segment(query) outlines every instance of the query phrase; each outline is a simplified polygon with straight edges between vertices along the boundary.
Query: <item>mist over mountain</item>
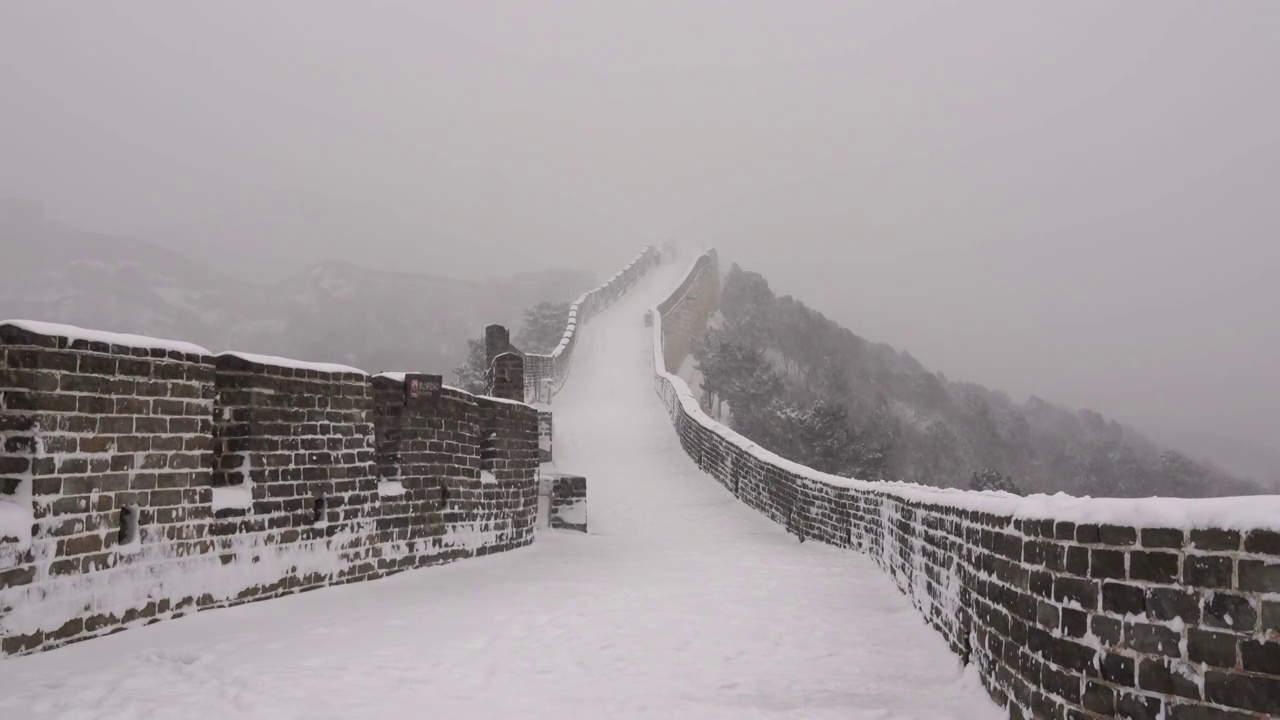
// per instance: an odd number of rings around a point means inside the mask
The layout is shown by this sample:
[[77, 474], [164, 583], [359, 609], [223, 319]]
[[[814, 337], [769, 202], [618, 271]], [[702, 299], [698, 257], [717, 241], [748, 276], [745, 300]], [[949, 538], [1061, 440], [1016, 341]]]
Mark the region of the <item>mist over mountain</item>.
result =
[[574, 270], [537, 270], [489, 280], [463, 280], [431, 274], [428, 267], [406, 267], [401, 271], [374, 270], [344, 262], [305, 263], [305, 253], [299, 255], [298, 269], [270, 283], [256, 281], [263, 268], [244, 271], [255, 259], [244, 252], [228, 252], [219, 263], [200, 263], [152, 243], [69, 228], [50, 221], [30, 205], [10, 201], [0, 215], [0, 245], [5, 246], [5, 262], [0, 265], [0, 316], [70, 324], [83, 327], [190, 341], [217, 351], [236, 350], [308, 360], [349, 364], [368, 370], [414, 370], [446, 374], [466, 356], [466, 339], [480, 335], [485, 325], [496, 322], [518, 328], [525, 309], [539, 302], [571, 300], [596, 283], [592, 274]]
[[907, 352], [859, 336], [789, 296], [776, 296], [763, 276], [732, 265], [725, 280], [720, 314], [692, 349], [697, 366], [681, 370], [702, 390], [704, 406], [746, 436], [784, 457], [833, 474], [872, 480], [899, 480], [943, 487], [1010, 487], [1023, 491], [1111, 497], [1175, 496], [1192, 497], [1257, 494], [1272, 490], [1268, 477], [1265, 485], [1236, 475], [1177, 450], [1157, 445], [1140, 432], [1088, 409], [1071, 410], [1033, 396], [1025, 402], [1015, 402], [1007, 394], [929, 370]]

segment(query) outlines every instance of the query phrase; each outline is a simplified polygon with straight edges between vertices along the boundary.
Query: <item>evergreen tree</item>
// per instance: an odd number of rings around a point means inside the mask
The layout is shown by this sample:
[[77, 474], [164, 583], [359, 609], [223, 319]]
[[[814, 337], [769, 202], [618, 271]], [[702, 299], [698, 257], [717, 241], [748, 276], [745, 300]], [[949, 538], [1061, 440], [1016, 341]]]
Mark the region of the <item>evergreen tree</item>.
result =
[[989, 490], [1007, 492], [1018, 495], [1024, 494], [1017, 486], [1011, 477], [996, 470], [988, 468], [971, 474], [970, 490], [985, 491]]
[[958, 382], [930, 371], [909, 354], [861, 338], [790, 297], [776, 297], [763, 277], [733, 265], [726, 276], [721, 297], [721, 322], [694, 341], [692, 352], [702, 374], [705, 409], [752, 440], [788, 459], [836, 474], [874, 480], [891, 478], [941, 486], [964, 486], [963, 469], [986, 468], [974, 474], [973, 486], [1013, 491], [1064, 491], [1077, 495], [1134, 497], [1157, 495], [1191, 497], [1231, 494], [1257, 494], [1261, 487], [1178, 453], [1165, 451], [1137, 433], [1091, 410], [1071, 411], [1032, 397], [1023, 404], [973, 383]]
[[485, 389], [487, 367], [485, 342], [484, 338], [467, 340], [468, 354], [466, 362], [454, 369], [453, 373], [459, 388], [465, 391], [475, 394], [483, 393]]
[[564, 335], [567, 325], [570, 302], [541, 302], [525, 310], [523, 326], [516, 338], [516, 344], [523, 352], [542, 354], [547, 354], [555, 350]]

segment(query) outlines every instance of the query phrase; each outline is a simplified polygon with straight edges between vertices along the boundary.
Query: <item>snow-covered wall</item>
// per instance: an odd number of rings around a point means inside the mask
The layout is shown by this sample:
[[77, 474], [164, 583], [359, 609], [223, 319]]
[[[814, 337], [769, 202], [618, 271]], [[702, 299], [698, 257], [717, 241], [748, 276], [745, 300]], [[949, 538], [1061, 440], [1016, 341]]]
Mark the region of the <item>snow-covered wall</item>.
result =
[[659, 260], [659, 252], [652, 246], [648, 246], [625, 267], [602, 285], [582, 295], [571, 305], [566, 329], [558, 347], [547, 355], [529, 353], [525, 354], [524, 374], [525, 398], [526, 402], [550, 402], [550, 396], [558, 392], [567, 378], [578, 336], [578, 328], [612, 304], [634, 286]]
[[588, 527], [587, 516], [587, 483], [585, 477], [555, 472], [543, 474], [550, 480], [549, 496], [550, 500], [550, 527], [587, 532]]
[[720, 296], [720, 271], [716, 251], [710, 250], [695, 259], [680, 285], [656, 309], [654, 315], [661, 318], [662, 347], [664, 367], [669, 368], [676, 375], [686, 363], [692, 341], [703, 334], [713, 313], [719, 308]]
[[358, 369], [242, 354], [219, 355], [185, 344], [25, 322], [0, 322], [0, 655], [29, 652], [193, 612], [335, 584], [376, 578], [404, 569], [512, 549], [532, 542], [536, 515], [537, 411], [523, 403], [472, 395], [440, 385], [438, 376], [388, 374], [372, 378]]
[[679, 288], [655, 310], [653, 345], [657, 387], [687, 454], [738, 498], [804, 540], [813, 540], [869, 553], [964, 661], [975, 665], [992, 697], [1015, 718], [1259, 719], [1280, 715], [1280, 497], [1121, 500], [980, 493], [895, 483], [873, 483], [826, 475], [774, 455], [705, 415], [684, 381], [675, 375], [689, 342], [716, 307], [706, 299], [718, 295], [718, 266], [713, 252], [694, 261]]

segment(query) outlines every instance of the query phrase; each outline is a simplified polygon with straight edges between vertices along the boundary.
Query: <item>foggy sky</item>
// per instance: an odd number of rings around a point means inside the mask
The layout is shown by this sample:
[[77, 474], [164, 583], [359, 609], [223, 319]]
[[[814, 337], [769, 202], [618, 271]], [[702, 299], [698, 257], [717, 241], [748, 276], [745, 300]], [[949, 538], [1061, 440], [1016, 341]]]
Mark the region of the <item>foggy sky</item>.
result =
[[1280, 2], [919, 3], [915, 2], [367, 2], [59, 2], [11, 0], [0, 5], [0, 195], [44, 201], [52, 216], [89, 228], [146, 239], [259, 276], [323, 259], [478, 276], [560, 264], [608, 272], [646, 243], [670, 238], [710, 245], [862, 335], [907, 350], [948, 377], [1099, 410], [1153, 432], [1233, 435], [1279, 447], [1280, 304]]

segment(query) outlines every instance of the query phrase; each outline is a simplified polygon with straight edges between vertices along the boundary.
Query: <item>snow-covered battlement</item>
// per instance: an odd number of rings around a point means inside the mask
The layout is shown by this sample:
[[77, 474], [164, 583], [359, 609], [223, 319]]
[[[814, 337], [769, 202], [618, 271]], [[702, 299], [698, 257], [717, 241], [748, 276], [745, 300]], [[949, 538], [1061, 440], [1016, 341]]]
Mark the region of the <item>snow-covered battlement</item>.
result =
[[573, 350], [579, 336], [579, 328], [622, 296], [660, 260], [656, 247], [647, 246], [640, 254], [602, 285], [583, 294], [570, 307], [565, 331], [557, 347], [549, 354], [522, 353], [524, 360], [525, 400], [531, 402], [548, 402], [551, 398], [538, 396], [540, 392], [555, 394], [563, 385], [567, 377], [571, 363]]
[[226, 606], [333, 584], [374, 579], [397, 571], [521, 547], [534, 539], [538, 459], [537, 412], [523, 403], [480, 397], [441, 385], [439, 377], [405, 373], [371, 376], [357, 368], [243, 353], [214, 354], [189, 344], [23, 321], [0, 323], [0, 655], [19, 654], [207, 608]]
[[[445, 385], [435, 376], [401, 372], [370, 374], [359, 368], [239, 352], [217, 354], [187, 343], [28, 321], [6, 321], [0, 332], [0, 655], [28, 652], [198, 610], [275, 597], [302, 589], [375, 578], [406, 569], [510, 549], [531, 543], [536, 520], [539, 431], [537, 411], [523, 401], [523, 353], [510, 357], [510, 380], [495, 397], [473, 395]], [[614, 277], [574, 302], [564, 338], [552, 355], [527, 357], [533, 379], [563, 383], [580, 326], [625, 293], [659, 258], [649, 246]], [[566, 483], [580, 515], [586, 488]]]
[[656, 385], [687, 454], [742, 501], [799, 537], [869, 553], [966, 663], [974, 663], [991, 695], [1015, 717], [1201, 717], [1262, 718], [1280, 714], [1280, 496], [1204, 500], [1075, 498], [1066, 495], [1019, 497], [1007, 494], [860, 481], [824, 474], [777, 456], [707, 416], [676, 370], [718, 303], [719, 263], [712, 251], [695, 260], [673, 293], [654, 310], [653, 345]]
[[15, 330], [63, 341], [70, 347], [82, 346], [87, 347], [91, 344], [114, 346], [139, 350], [154, 350], [200, 356], [211, 355], [207, 349], [190, 343], [126, 334], [86, 329], [70, 325], [14, 319], [9, 320], [0, 320], [0, 326], [9, 328], [11, 332]]

